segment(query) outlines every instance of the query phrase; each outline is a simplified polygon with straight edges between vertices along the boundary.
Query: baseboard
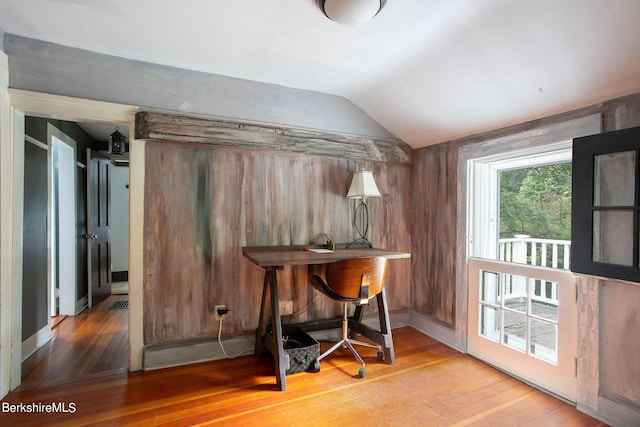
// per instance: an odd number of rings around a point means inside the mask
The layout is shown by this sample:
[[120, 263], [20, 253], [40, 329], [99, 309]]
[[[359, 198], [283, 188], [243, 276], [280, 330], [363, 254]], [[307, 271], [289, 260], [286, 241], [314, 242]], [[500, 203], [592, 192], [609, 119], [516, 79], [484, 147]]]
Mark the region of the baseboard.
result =
[[51, 327], [47, 325], [28, 338], [22, 342], [22, 362], [23, 362], [45, 344], [52, 338]]
[[[224, 359], [230, 356], [253, 354], [255, 346], [255, 334], [223, 339], [222, 344], [227, 354], [226, 356], [216, 338], [145, 347], [143, 351], [143, 370], [150, 370], [215, 360]], [[401, 310], [390, 313], [391, 329], [409, 325], [410, 314], [409, 310]], [[340, 336], [339, 329], [316, 331], [309, 333], [318, 340], [330, 339]], [[377, 313], [373, 312], [363, 318], [363, 323], [373, 327], [379, 327]]]
[[612, 426], [636, 426], [640, 425], [640, 413], [637, 409], [625, 404], [617, 402], [601, 395], [598, 398], [598, 407], [596, 412], [594, 409], [578, 403], [576, 407], [579, 410]]
[[81, 313], [84, 309], [88, 307], [88, 297], [84, 297], [77, 301], [76, 300], [75, 309], [75, 315], [77, 315]]
[[447, 325], [432, 319], [427, 316], [412, 311], [410, 314], [410, 320], [409, 325], [429, 336], [461, 352], [466, 352], [458, 344], [455, 330]]
[[245, 336], [235, 337], [223, 340], [223, 344], [226, 355], [223, 351], [217, 339], [205, 340], [200, 340], [192, 342], [185, 342], [156, 346], [148, 346], [143, 349], [143, 370], [150, 370], [228, 358], [227, 355], [232, 358], [241, 355], [253, 354], [255, 346], [255, 336], [246, 335]]

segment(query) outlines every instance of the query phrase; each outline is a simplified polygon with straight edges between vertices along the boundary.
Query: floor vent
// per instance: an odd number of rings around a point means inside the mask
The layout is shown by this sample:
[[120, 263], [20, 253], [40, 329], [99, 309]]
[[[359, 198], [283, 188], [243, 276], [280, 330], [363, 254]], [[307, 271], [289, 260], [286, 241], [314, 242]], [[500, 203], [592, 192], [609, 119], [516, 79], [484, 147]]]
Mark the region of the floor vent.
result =
[[116, 301], [112, 303], [108, 310], [127, 309], [128, 309], [128, 300], [122, 300], [120, 301]]

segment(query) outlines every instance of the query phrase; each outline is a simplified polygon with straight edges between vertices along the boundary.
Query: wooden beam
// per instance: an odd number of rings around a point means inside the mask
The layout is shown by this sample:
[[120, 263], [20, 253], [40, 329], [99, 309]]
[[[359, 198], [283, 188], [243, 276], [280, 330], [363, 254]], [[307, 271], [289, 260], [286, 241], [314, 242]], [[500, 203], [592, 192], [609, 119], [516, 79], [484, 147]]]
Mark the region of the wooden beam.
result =
[[335, 157], [356, 160], [367, 160], [407, 164], [412, 164], [413, 150], [408, 144], [398, 140], [388, 140], [316, 130], [304, 129], [273, 125], [262, 125], [214, 120], [140, 111], [136, 114], [135, 129], [135, 138], [140, 139], [173, 142], [207, 144], [215, 146], [279, 151]]

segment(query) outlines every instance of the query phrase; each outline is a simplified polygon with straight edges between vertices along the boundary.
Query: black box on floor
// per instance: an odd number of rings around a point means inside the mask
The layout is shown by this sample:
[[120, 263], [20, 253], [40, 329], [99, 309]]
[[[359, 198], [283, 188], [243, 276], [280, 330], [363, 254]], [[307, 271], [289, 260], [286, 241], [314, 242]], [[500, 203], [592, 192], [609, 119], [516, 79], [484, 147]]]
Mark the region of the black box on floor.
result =
[[283, 330], [283, 345], [285, 356], [288, 360], [286, 374], [291, 374], [309, 370], [313, 367], [316, 360], [319, 355], [319, 343], [311, 336], [299, 328], [294, 328], [290, 329], [285, 327]]

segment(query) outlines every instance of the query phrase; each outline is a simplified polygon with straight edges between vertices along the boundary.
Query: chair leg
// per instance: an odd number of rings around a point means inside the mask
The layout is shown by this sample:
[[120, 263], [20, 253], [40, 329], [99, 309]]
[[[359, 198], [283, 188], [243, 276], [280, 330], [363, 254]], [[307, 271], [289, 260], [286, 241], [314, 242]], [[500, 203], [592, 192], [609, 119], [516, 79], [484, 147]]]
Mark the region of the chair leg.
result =
[[337, 349], [342, 346], [346, 346], [347, 341], [348, 339], [347, 334], [348, 330], [347, 309], [346, 303], [343, 303], [343, 309], [342, 332], [342, 339], [336, 343], [329, 349], [320, 355], [316, 360], [318, 362], [330, 354]]
[[345, 344], [345, 341], [341, 340], [336, 343], [329, 349], [320, 355], [316, 360], [318, 362], [330, 354], [337, 349]]
[[366, 366], [364, 361], [353, 346], [353, 344], [376, 348], [377, 348], [379, 353], [381, 350], [381, 346], [368, 343], [349, 338], [347, 310], [347, 303], [343, 303], [342, 335], [342, 339], [336, 343], [329, 349], [323, 353], [316, 359], [315, 366], [316, 371], [319, 371], [320, 367], [319, 362], [324, 358], [339, 348], [342, 347], [348, 348], [361, 365], [358, 373], [360, 377], [365, 377], [366, 373]]
[[365, 368], [365, 362], [357, 352], [350, 341], [345, 341], [345, 344], [347, 348], [351, 351], [354, 356], [359, 362], [360, 363], [362, 368]]

